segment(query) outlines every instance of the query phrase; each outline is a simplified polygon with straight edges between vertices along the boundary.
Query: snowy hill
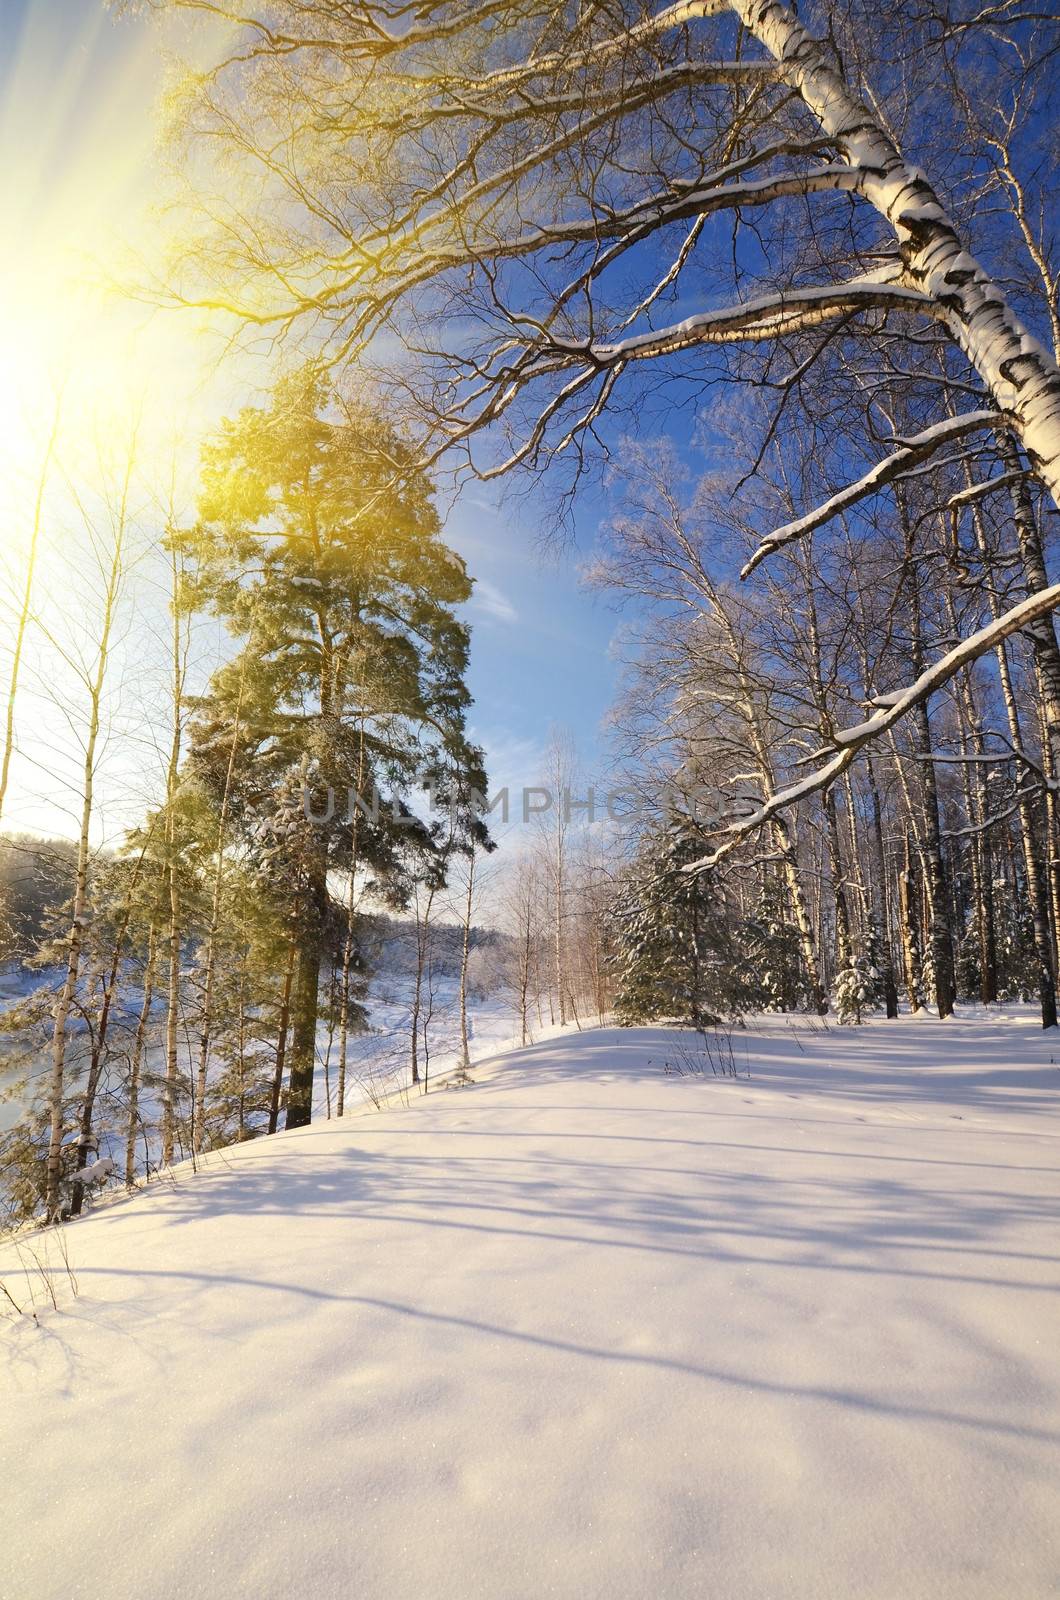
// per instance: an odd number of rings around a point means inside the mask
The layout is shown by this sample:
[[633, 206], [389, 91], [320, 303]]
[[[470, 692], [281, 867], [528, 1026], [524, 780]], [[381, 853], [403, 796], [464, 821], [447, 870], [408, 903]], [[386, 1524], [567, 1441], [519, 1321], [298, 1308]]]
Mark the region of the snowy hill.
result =
[[[368, 1031], [351, 1035], [347, 1049], [348, 1070], [347, 1093], [351, 1110], [364, 1101], [375, 1103], [411, 1086], [409, 1065], [414, 983], [398, 962], [389, 963], [373, 975], [366, 999]], [[421, 1019], [419, 1061], [421, 1074], [426, 1070], [429, 1080], [453, 1071], [461, 1060], [459, 978], [443, 972], [432, 977], [432, 990], [421, 1014], [430, 1006], [429, 1050], [425, 1060]], [[469, 1055], [473, 1062], [513, 1048], [520, 1040], [520, 1025], [511, 994], [499, 987], [488, 993], [470, 992], [467, 1009]], [[318, 1070], [314, 1101], [314, 1117], [327, 1116], [329, 1086], [334, 1080], [334, 1070], [327, 1076]], [[531, 1015], [532, 1037], [542, 1037], [552, 1031], [546, 1008], [542, 1016]], [[319, 1031], [318, 1059], [328, 1059], [327, 1043], [322, 1027]]]
[[[737, 1080], [664, 1071], [687, 1063], [681, 1036], [661, 1029], [566, 1034], [476, 1067], [474, 1086], [240, 1147], [64, 1230], [80, 1295], [57, 1283], [61, 1309], [1, 1324], [0, 1450], [6, 1514], [0, 1582], [3, 1600], [182, 1600], [310, 1595], [316, 1600], [644, 1600], [645, 1596], [820, 1600], [1012, 1600], [1056, 1594], [1060, 1574], [1060, 1353], [1056, 1265], [1058, 1048], [1020, 1011], [938, 1024], [929, 1020], [825, 1030], [775, 1019], [736, 1037]], [[0, 1276], [25, 1295], [9, 1244], [0, 1253]]]

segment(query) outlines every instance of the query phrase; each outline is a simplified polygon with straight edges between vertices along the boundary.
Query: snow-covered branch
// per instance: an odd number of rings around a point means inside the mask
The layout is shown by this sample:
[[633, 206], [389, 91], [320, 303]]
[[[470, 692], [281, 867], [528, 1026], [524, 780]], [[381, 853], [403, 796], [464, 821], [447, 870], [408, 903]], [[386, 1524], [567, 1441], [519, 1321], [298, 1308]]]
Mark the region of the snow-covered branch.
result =
[[886, 733], [914, 708], [932, 695], [964, 667], [1060, 605], [1060, 584], [1054, 584], [1019, 603], [962, 641], [918, 677], [914, 683], [889, 698], [890, 703], [864, 722], [839, 731], [835, 736], [833, 751], [821, 753], [828, 758], [814, 772], [769, 797], [758, 809], [729, 825], [729, 838], [710, 854], [697, 861], [691, 870], [707, 870], [734, 850], [745, 835], [758, 829], [800, 801], [827, 788], [849, 768], [862, 747]]
[[845, 283], [817, 286], [758, 297], [747, 302], [697, 314], [665, 329], [637, 334], [621, 341], [584, 346], [584, 356], [598, 366], [620, 361], [644, 360], [672, 354], [695, 345], [776, 339], [782, 335], [807, 331], [843, 314], [870, 309], [894, 309], [934, 315], [933, 304], [917, 291], [888, 281], [885, 277], [868, 274]]
[[997, 427], [999, 418], [994, 410], [980, 410], [938, 423], [902, 443], [901, 447], [857, 480], [839, 491], [814, 509], [778, 528], [764, 540], [741, 570], [741, 577], [746, 579], [762, 560], [781, 547], [813, 531], [902, 476], [905, 472], [931, 458], [941, 446], [979, 429]]
[[[517, 397], [562, 369], [648, 362], [710, 345], [778, 342], [864, 311], [909, 312], [936, 319], [959, 345], [1047, 487], [1060, 497], [1060, 371], [973, 255], [927, 177], [909, 161], [873, 102], [850, 88], [832, 40], [814, 37], [785, 0], [678, 0], [655, 8], [554, 7], [529, 0], [484, 0], [479, 6], [390, 6], [378, 0], [341, 8], [278, 0], [257, 20], [228, 0], [167, 0], [226, 17], [240, 38], [225, 66], [205, 75], [192, 131], [219, 142], [263, 188], [256, 215], [219, 203], [207, 209], [217, 248], [192, 251], [178, 303], [231, 310], [251, 324], [286, 333], [305, 321], [341, 364], [364, 355], [376, 339], [396, 337], [440, 378], [418, 397], [432, 446], [466, 418], [467, 390], [481, 380]], [[894, 242], [889, 266], [836, 284], [807, 288], [785, 281], [786, 263], [799, 257], [779, 241], [798, 227], [816, 238], [817, 212], [843, 193], [850, 197], [850, 227], [823, 277], [879, 264], [882, 241], [867, 206], [885, 220]], [[744, 212], [780, 207], [773, 252], [767, 234], [759, 290], [744, 304], [728, 304], [740, 275], [704, 221]], [[662, 331], [644, 328], [651, 311], [695, 259], [706, 267], [706, 310]], [[522, 361], [476, 370], [465, 337], [469, 310], [514, 327]], [[670, 223], [694, 224], [661, 265], [644, 246]], [[622, 256], [631, 267], [618, 304], [601, 277]], [[737, 17], [747, 33], [736, 60], [718, 20]], [[797, 133], [784, 108], [797, 98], [817, 125]], [[710, 170], [743, 165], [766, 176], [711, 182]], [[510, 405], [479, 407], [474, 428], [492, 429]], [[823, 197], [793, 229], [791, 199]], [[549, 420], [566, 442], [570, 418], [552, 411]], [[900, 460], [884, 464], [876, 484], [903, 470]]]
[[813, 37], [784, 0], [730, 0], [731, 7], [758, 41], [782, 66], [785, 76], [827, 134], [835, 138], [846, 159], [863, 173], [862, 193], [894, 229], [907, 281], [935, 302], [955, 340], [988, 387], [999, 409], [1013, 412], [1024, 447], [1055, 500], [1060, 500], [1060, 372], [1054, 359], [1022, 324], [1001, 289], [967, 250], [953, 222], [926, 176], [903, 155], [879, 116], [849, 88], [828, 42]]

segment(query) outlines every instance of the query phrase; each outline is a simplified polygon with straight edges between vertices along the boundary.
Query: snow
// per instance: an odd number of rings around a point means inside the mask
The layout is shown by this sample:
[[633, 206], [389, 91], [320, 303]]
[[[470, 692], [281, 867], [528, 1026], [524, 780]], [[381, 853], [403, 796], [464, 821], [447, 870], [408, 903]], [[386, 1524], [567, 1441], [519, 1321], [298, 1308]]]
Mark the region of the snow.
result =
[[981, 410], [946, 419], [901, 442], [901, 448], [874, 466], [859, 479], [845, 487], [805, 514], [777, 528], [756, 549], [741, 571], [741, 579], [746, 579], [767, 555], [832, 520], [844, 510], [870, 496], [904, 474], [905, 470], [935, 453], [944, 443], [981, 428], [998, 426], [998, 412]]
[[[305, 1594], [317, 1600], [571, 1600], [718, 1597], [727, 1600], [1022, 1600], [1056, 1594], [1060, 1527], [1056, 1238], [1059, 1053], [1027, 1008], [845, 1028], [771, 1018], [734, 1037], [740, 1079], [676, 1076], [663, 1070], [688, 1038], [666, 1029], [570, 1031], [475, 1067], [473, 1085], [235, 1148], [62, 1230], [80, 1295], [55, 1282], [60, 1308], [2, 1323], [0, 1460], [6, 1512], [0, 1594], [66, 1600], [105, 1591], [114, 1600]], [[17, 1294], [26, 1291], [10, 1246], [0, 1252], [0, 1275]]]
[[77, 1178], [85, 1186], [95, 1183], [103, 1183], [117, 1172], [117, 1164], [112, 1158], [104, 1157], [88, 1164], [76, 1174]]
[[[410, 1090], [410, 1043], [414, 980], [391, 950], [372, 979], [366, 1001], [369, 1031], [350, 1035], [347, 1047], [347, 1096], [352, 1109], [362, 1101], [378, 1102]], [[473, 1062], [513, 1047], [519, 1042], [520, 1026], [512, 995], [502, 987], [486, 994], [471, 990], [467, 1001], [469, 1057]], [[459, 1011], [459, 981], [451, 972], [434, 977], [434, 996], [429, 1033], [428, 1082], [455, 1069], [462, 1057]], [[334, 1101], [337, 1063], [329, 1060], [329, 1080], [318, 1065], [315, 1084], [314, 1117], [326, 1117], [328, 1080]], [[532, 1010], [527, 1021], [532, 1039], [547, 1038], [554, 1030]], [[318, 1059], [322, 1062], [328, 1053], [324, 1027], [318, 1029]], [[423, 1073], [422, 1025], [420, 1030], [419, 1067]], [[421, 1004], [425, 1011], [429, 1002], [425, 981]]]
[[993, 646], [1060, 605], [1060, 584], [1055, 584], [1036, 592], [958, 643], [902, 691], [886, 697], [887, 703], [871, 718], [836, 734], [836, 743], [841, 746], [859, 745], [887, 729], [933, 688], [939, 687], [966, 663], [977, 658]]
[[[715, 865], [746, 835], [803, 798], [828, 786], [850, 765], [860, 747], [895, 725], [912, 707], [948, 681], [961, 668], [1040, 617], [1060, 607], [1060, 582], [1034, 593], [959, 642], [929, 667], [910, 686], [875, 697], [873, 703], [880, 707], [869, 719], [835, 732], [833, 751], [823, 750], [801, 760], [821, 759], [822, 764], [803, 778], [768, 797], [759, 807], [734, 821], [727, 830], [729, 838], [712, 853], [691, 864], [687, 871], [700, 871]], [[1056, 780], [1042, 777], [1051, 788]]]
[[[591, 346], [593, 361], [603, 364], [645, 358], [672, 352], [700, 342], [725, 342], [738, 338], [792, 331], [800, 312], [833, 314], [841, 310], [893, 303], [914, 310], [930, 310], [932, 302], [924, 295], [895, 281], [891, 264], [838, 283], [786, 290], [717, 309], [701, 312], [668, 327], [639, 333], [622, 340]], [[550, 332], [549, 346], [563, 348], [565, 342]], [[812, 319], [805, 326], [816, 325]]]

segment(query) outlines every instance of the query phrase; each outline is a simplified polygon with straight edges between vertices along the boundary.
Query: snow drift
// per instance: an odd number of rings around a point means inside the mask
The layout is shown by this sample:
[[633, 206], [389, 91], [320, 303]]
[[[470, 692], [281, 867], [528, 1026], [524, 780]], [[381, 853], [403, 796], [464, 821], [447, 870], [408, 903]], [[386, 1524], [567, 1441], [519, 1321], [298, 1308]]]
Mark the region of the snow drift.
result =
[[666, 1597], [1011, 1600], [1055, 1594], [1059, 1577], [1056, 1094], [1060, 1074], [1031, 1014], [826, 1030], [774, 1020], [735, 1040], [740, 1079], [671, 1073], [682, 1041], [668, 1030], [597, 1031], [552, 1039], [475, 1069], [475, 1086], [241, 1147], [65, 1230], [80, 1293], [55, 1312], [7, 1322], [0, 1406], [6, 1518], [0, 1572], [4, 1600], [312, 1595], [315, 1600], [515, 1600]]

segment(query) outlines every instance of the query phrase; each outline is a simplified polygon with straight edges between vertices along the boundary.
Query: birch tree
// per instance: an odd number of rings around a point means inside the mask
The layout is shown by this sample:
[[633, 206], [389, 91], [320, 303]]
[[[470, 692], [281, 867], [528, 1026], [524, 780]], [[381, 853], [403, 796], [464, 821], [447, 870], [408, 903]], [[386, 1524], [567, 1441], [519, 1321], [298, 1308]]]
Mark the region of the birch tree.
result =
[[[945, 347], [944, 365], [924, 387], [924, 414], [909, 432], [861, 437], [864, 470], [766, 532], [744, 566], [747, 577], [782, 548], [1003, 427], [1019, 460], [1055, 504], [1060, 490], [1060, 376], [1039, 307], [1019, 305], [975, 251], [978, 218], [949, 200], [929, 164], [946, 171], [948, 154], [906, 110], [949, 61], [967, 83], [979, 48], [989, 69], [1012, 43], [1025, 76], [1049, 50], [1049, 18], [994, 8], [988, 17], [959, 0], [937, 12], [824, 0], [801, 13], [781, 0], [496, 1], [327, 8], [306, 0], [278, 0], [265, 11], [218, 0], [207, 11], [225, 25], [212, 69], [188, 77], [179, 128], [192, 146], [223, 151], [236, 188], [211, 195], [198, 232], [172, 266], [169, 299], [228, 311], [256, 335], [313, 336], [337, 363], [370, 363], [419, 420], [420, 463], [455, 462], [486, 478], [516, 468], [582, 471], [614, 412], [677, 380], [696, 393], [719, 378], [751, 375], [778, 397], [766, 438], [830, 355]], [[1060, 597], [1039, 568], [1027, 597], [960, 641], [879, 718], [841, 728], [801, 780], [734, 824], [735, 837], [765, 828], [800, 799], [843, 778], [858, 752], [940, 690], [963, 664], [1023, 628], [1039, 628]], [[1010, 237], [1044, 262], [1005, 140], [995, 143], [997, 181], [1010, 197]], [[198, 0], [157, 0], [201, 17]], [[1046, 262], [1042, 284], [1055, 297], [1055, 274]], [[677, 297], [692, 311], [667, 321]]]
[[530, 1041], [530, 1014], [535, 997], [540, 1005], [540, 975], [542, 934], [541, 879], [538, 863], [533, 852], [526, 852], [512, 864], [506, 885], [505, 902], [506, 923], [512, 940], [512, 967], [509, 986], [514, 996], [520, 1031], [520, 1044], [525, 1047]]
[[571, 864], [571, 840], [574, 794], [579, 772], [575, 743], [567, 730], [554, 728], [549, 739], [542, 776], [544, 788], [537, 824], [540, 836], [540, 850], [550, 892], [550, 904], [553, 990], [560, 1024], [565, 1025], [571, 1015], [577, 1020], [577, 1009], [571, 986], [568, 956], [569, 884]]
[[[771, 684], [756, 671], [753, 647], [746, 636], [746, 604], [713, 571], [709, 555], [719, 533], [714, 502], [700, 494], [691, 513], [680, 501], [680, 469], [671, 449], [627, 450], [625, 468], [615, 476], [621, 487], [618, 513], [607, 525], [597, 560], [589, 570], [593, 582], [629, 593], [652, 605], [662, 617], [684, 618], [658, 635], [637, 670], [640, 676], [654, 677], [666, 701], [676, 698], [676, 707], [661, 705], [655, 715], [668, 730], [683, 723], [692, 785], [706, 787], [720, 806], [720, 817], [766, 810], [771, 847], [781, 865], [799, 933], [802, 960], [813, 1003], [820, 1012], [827, 1007], [818, 950], [794, 826], [775, 802], [781, 749]], [[713, 750], [707, 767], [701, 762], [705, 743]]]
[[[219, 140], [260, 195], [250, 217], [235, 201], [211, 207], [210, 250], [187, 253], [176, 297], [228, 307], [255, 327], [283, 332], [303, 320], [321, 324], [344, 360], [431, 305], [484, 311], [489, 344], [472, 355], [453, 340], [437, 349], [444, 377], [435, 423], [448, 446], [507, 416], [524, 392], [549, 390], [515, 455], [567, 444], [599, 417], [622, 378], [641, 365], [712, 345], [773, 343], [856, 319], [870, 337], [890, 318], [937, 325], [953, 341], [982, 385], [984, 409], [1004, 413], [1049, 492], [1060, 492], [1060, 371], [969, 248], [959, 220], [892, 132], [878, 92], [886, 76], [885, 41], [842, 61], [843, 23], [870, 21], [849, 7], [822, 5], [812, 14], [824, 37], [782, 0], [677, 0], [659, 5], [455, 0], [412, 13], [383, 2], [322, 11], [312, 0], [279, 0], [264, 12], [220, 0], [208, 9], [229, 24], [221, 59], [187, 88], [184, 132]], [[781, 259], [769, 262], [767, 286], [659, 327], [650, 317], [676, 283], [703, 269], [712, 298], [725, 288], [713, 242], [750, 213], [791, 216], [793, 201], [826, 224], [838, 199], [849, 218], [857, 271], [835, 246], [818, 282], [787, 281]], [[619, 262], [632, 287], [618, 304], [607, 272]], [[930, 40], [909, 30], [907, 72]], [[969, 430], [990, 424], [974, 410], [960, 424]], [[936, 434], [916, 447], [932, 454], [946, 437]], [[191, 0], [164, 0], [172, 7], [202, 10]], [[318, 116], [300, 115], [306, 99], [315, 100]]]
[[[97, 1145], [94, 1130], [96, 1100], [109, 1046], [109, 1032], [126, 950], [126, 943], [134, 917], [141, 880], [146, 862], [148, 840], [145, 841], [132, 863], [125, 884], [119, 882], [117, 914], [110, 938], [109, 959], [104, 972], [101, 1005], [94, 1029], [80, 1117], [75, 1169], [71, 1188], [70, 1215], [79, 1216], [83, 1206], [84, 1186], [77, 1176], [86, 1166]], [[130, 1090], [130, 1097], [135, 1099], [135, 1090]]]
[[37, 564], [42, 532], [46, 493], [59, 430], [60, 408], [57, 404], [52, 423], [45, 445], [36, 484], [21, 596], [15, 625], [7, 690], [2, 754], [0, 758], [0, 819], [3, 815], [16, 739], [16, 709], [24, 649], [30, 624]]
[[[179, 1088], [179, 1027], [181, 1003], [181, 959], [184, 929], [180, 884], [178, 790], [185, 715], [185, 685], [187, 676], [189, 644], [188, 619], [180, 604], [184, 577], [182, 555], [171, 540], [169, 551], [171, 588], [170, 597], [170, 734], [166, 778], [164, 811], [165, 827], [166, 879], [168, 892], [167, 957], [167, 1002], [165, 1044], [165, 1074], [162, 1102], [162, 1166], [169, 1166], [173, 1161], [176, 1126], [176, 1105]], [[192, 1123], [192, 1144], [194, 1149], [194, 1092], [193, 1088]], [[170, 527], [174, 520], [170, 506]]]
[[468, 1011], [468, 973], [476, 889], [478, 887], [476, 853], [473, 846], [467, 856], [463, 866], [460, 902], [461, 947], [459, 973], [459, 995], [460, 1058], [458, 1076], [466, 1076], [470, 1069], [470, 1027]]
[[77, 989], [86, 930], [92, 915], [89, 900], [89, 872], [98, 752], [103, 729], [104, 697], [120, 594], [127, 567], [131, 509], [130, 503], [135, 457], [131, 446], [111, 504], [105, 505], [97, 526], [88, 510], [83, 517], [91, 545], [100, 563], [102, 586], [97, 637], [83, 676], [87, 705], [83, 736], [83, 751], [75, 876], [62, 984], [54, 1006], [48, 1083], [49, 1129], [45, 1177], [44, 1209], [48, 1222], [57, 1220], [60, 1213], [68, 1027]]

